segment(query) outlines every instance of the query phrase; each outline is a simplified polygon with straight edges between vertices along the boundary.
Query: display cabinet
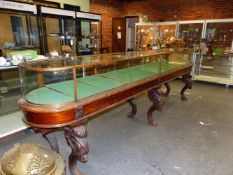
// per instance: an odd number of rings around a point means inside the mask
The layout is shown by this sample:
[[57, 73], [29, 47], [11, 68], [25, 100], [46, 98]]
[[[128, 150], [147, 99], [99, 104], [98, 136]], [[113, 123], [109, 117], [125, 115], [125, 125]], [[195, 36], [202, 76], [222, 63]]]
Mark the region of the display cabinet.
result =
[[201, 38], [204, 38], [205, 30], [204, 32], [205, 21], [203, 20], [204, 21], [200, 20], [202, 21], [179, 21], [178, 32], [178, 38], [184, 41], [185, 44], [184, 47], [193, 48], [198, 48], [201, 41]]
[[37, 51], [39, 53], [40, 48], [39, 41], [37, 18], [36, 13], [37, 13], [36, 6], [28, 4], [12, 2], [10, 1], [0, 1], [0, 50], [2, 50], [2, 54], [6, 56], [9, 52], [28, 49], [33, 49]]
[[210, 56], [199, 54], [201, 53], [194, 53], [195, 67], [195, 71], [194, 78], [195, 80], [204, 81], [210, 82], [223, 84], [227, 86], [232, 85], [233, 85], [233, 68], [232, 53], [228, 52], [220, 56], [217, 55], [209, 57]]
[[155, 76], [163, 74], [167, 72], [191, 65], [190, 60], [190, 52], [163, 50], [161, 51], [135, 52], [110, 54], [104, 54], [97, 56], [83, 56], [62, 58], [52, 59], [52, 58], [42, 61], [31, 61], [26, 63], [20, 64], [21, 83], [23, 91], [23, 99], [29, 103], [42, 105], [47, 104], [53, 105], [77, 102], [82, 102], [79, 100], [85, 100], [92, 96], [95, 96], [99, 94], [105, 94], [108, 90], [112, 90], [116, 88], [125, 87], [132, 83]]
[[97, 14], [93, 14], [84, 12], [76, 12], [76, 20], [78, 29], [76, 30], [78, 31], [77, 36], [77, 41], [78, 39], [77, 46], [78, 44], [77, 49], [79, 55], [83, 55], [98, 54], [101, 47], [101, 15]]
[[55, 8], [45, 7], [41, 7], [40, 22], [42, 28], [41, 32], [43, 47], [42, 49], [44, 54], [49, 56], [52, 57], [56, 57], [68, 54], [76, 54], [76, 34], [75, 11], [72, 11]]
[[198, 80], [208, 81], [227, 85], [233, 85], [232, 74], [233, 67], [232, 62], [232, 47], [233, 33], [232, 29], [233, 25], [233, 19], [225, 19], [221, 20], [206, 20], [206, 29], [204, 37], [205, 39], [205, 43], [208, 49], [206, 54], [198, 54], [196, 58], [195, 70], [195, 79]]
[[[160, 50], [162, 51], [135, 52], [106, 54], [90, 56], [69, 57], [39, 61], [33, 61], [20, 64], [20, 73], [23, 97], [19, 101], [19, 105], [24, 112], [24, 121], [38, 131], [42, 132], [49, 142], [52, 148], [57, 151], [59, 150], [53, 131], [57, 128], [62, 128], [68, 144], [72, 150], [68, 161], [70, 169], [72, 175], [80, 175], [82, 174], [78, 168], [78, 159], [82, 162], [87, 162], [88, 146], [86, 125], [89, 120], [98, 117], [98, 113], [103, 112], [123, 102], [128, 101], [133, 110], [127, 116], [134, 119], [137, 111], [137, 107], [133, 100], [134, 97], [147, 91], [149, 99], [153, 102], [152, 106], [149, 108], [147, 118], [150, 125], [156, 126], [156, 122], [151, 115], [155, 109], [161, 110], [163, 104], [159, 87], [165, 83], [167, 86], [169, 81], [181, 76], [182, 80], [185, 84], [181, 91], [181, 99], [187, 100], [184, 94], [185, 90], [192, 87], [192, 83], [190, 75], [191, 70], [190, 53], [183, 50], [176, 51], [172, 50]], [[169, 89], [166, 94], [169, 95]]]
[[233, 20], [231, 19], [228, 19], [224, 20], [207, 20], [206, 23], [206, 31], [205, 38], [206, 38], [209, 49], [208, 54], [216, 56], [214, 55], [220, 56], [224, 54], [224, 51], [228, 51], [231, 50], [233, 37]]
[[155, 24], [158, 26], [159, 32], [160, 42], [163, 48], [164, 47], [169, 47], [167, 48], [171, 47], [172, 42], [174, 41], [177, 36], [176, 35], [177, 26], [177, 22], [159, 22]]
[[136, 50], [154, 49], [167, 48], [171, 47], [172, 44], [175, 39], [176, 35], [177, 22], [157, 22], [151, 23], [147, 22], [145, 23], [136, 23], [136, 26], [135, 31], [136, 29], [135, 36], [135, 44]]
[[135, 50], [140, 51], [141, 49], [141, 51], [146, 49], [149, 48], [151, 49], [153, 47], [160, 47], [158, 46], [159, 42], [159, 30], [157, 26], [153, 23], [145, 22], [147, 23], [136, 23], [135, 32]]
[[24, 3], [18, 3], [10, 1], [0, 1], [0, 64], [0, 116], [19, 110], [17, 103], [18, 97], [19, 99], [21, 95], [20, 90], [20, 83], [18, 71], [17, 64], [23, 61], [22, 56], [17, 56], [17, 54], [22, 53], [22, 51], [30, 49], [30, 52], [32, 52], [36, 55], [40, 53], [40, 47], [38, 30], [37, 17], [37, 10], [35, 5], [28, 4]]

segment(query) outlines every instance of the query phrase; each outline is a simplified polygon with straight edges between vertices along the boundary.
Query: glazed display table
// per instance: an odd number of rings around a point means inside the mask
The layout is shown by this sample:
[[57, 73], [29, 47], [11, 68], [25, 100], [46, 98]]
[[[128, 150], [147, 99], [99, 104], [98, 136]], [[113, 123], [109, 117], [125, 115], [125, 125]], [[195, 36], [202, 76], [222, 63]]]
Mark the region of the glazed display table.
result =
[[131, 105], [132, 110], [127, 117], [134, 118], [138, 109], [132, 98], [148, 90], [148, 97], [153, 103], [146, 114], [150, 125], [156, 126], [157, 122], [152, 117], [153, 111], [162, 109], [163, 103], [159, 89], [161, 85], [165, 84], [167, 88], [165, 95], [169, 94], [170, 88], [168, 84], [169, 81], [179, 77], [185, 84], [181, 91], [181, 98], [185, 101], [184, 91], [188, 88], [192, 87], [191, 77], [190, 75], [192, 66], [190, 62], [189, 53], [184, 51], [170, 51], [168, 50], [160, 52], [139, 52], [127, 53], [105, 54], [97, 56], [86, 56], [70, 58], [52, 59], [41, 61], [24, 63], [20, 65], [20, 71], [23, 93], [23, 97], [19, 100], [19, 104], [25, 115], [24, 120], [26, 123], [42, 133], [49, 142], [52, 148], [58, 152], [59, 150], [55, 136], [52, 132], [58, 128], [63, 128], [68, 145], [73, 149], [69, 157], [69, 163], [71, 174], [76, 175], [82, 174], [77, 167], [77, 161], [86, 162], [88, 153], [87, 132], [85, 126], [89, 120], [98, 116], [97, 114], [126, 101]]

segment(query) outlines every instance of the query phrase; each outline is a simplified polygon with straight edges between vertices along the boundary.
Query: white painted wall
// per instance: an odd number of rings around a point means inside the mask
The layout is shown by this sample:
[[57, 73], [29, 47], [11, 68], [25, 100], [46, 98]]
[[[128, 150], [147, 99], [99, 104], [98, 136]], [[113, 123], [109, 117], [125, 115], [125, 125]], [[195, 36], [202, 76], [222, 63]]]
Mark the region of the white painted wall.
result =
[[81, 10], [82, 11], [89, 12], [89, 0], [47, 0], [49, 1], [61, 3], [61, 7], [63, 7], [63, 4], [68, 4], [73, 5], [80, 6]]

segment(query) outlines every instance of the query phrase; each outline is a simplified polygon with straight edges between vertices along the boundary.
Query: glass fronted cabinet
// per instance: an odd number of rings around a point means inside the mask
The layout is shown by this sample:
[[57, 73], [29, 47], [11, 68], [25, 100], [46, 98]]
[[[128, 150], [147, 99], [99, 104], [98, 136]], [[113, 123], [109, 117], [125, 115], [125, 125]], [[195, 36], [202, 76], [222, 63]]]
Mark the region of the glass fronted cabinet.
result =
[[147, 23], [136, 23], [135, 32], [135, 50], [140, 51], [145, 50], [149, 48], [156, 47], [158, 47], [159, 41], [159, 31], [157, 26], [153, 23], [145, 22]]
[[209, 54], [213, 55], [214, 56], [220, 56], [224, 54], [224, 51], [229, 51], [231, 48], [233, 37], [233, 20], [208, 20], [207, 22], [206, 29], [206, 33], [205, 37], [207, 41], [207, 43], [209, 47]]
[[175, 22], [155, 22], [153, 23], [148, 22], [144, 23], [136, 23], [135, 34], [135, 50], [139, 51], [144, 50], [154, 50], [162, 48], [167, 48], [171, 47], [176, 37], [176, 33], [177, 23]]
[[40, 49], [38, 29], [37, 19], [36, 12], [37, 14], [36, 7], [36, 6], [28, 4], [18, 3], [7, 1], [0, 1], [0, 48], [2, 55], [6, 55], [5, 56], [9, 54], [9, 52], [21, 50], [31, 49], [35, 50], [39, 53], [40, 53]]
[[97, 14], [93, 14], [82, 12], [76, 12], [76, 17], [77, 17], [76, 21], [77, 25], [77, 54], [80, 55], [84, 55], [99, 54], [99, 51], [101, 47], [101, 15]]
[[[201, 80], [214, 82], [229, 85], [233, 85], [233, 72], [232, 51], [233, 29], [233, 20], [229, 19], [224, 20], [207, 20], [206, 23], [205, 39], [202, 41], [206, 46], [206, 52], [202, 53], [196, 57], [195, 76], [196, 80]], [[202, 49], [204, 48], [199, 48]]]
[[18, 3], [10, 1], [0, 1], [0, 116], [13, 112], [19, 109], [17, 103], [17, 102], [21, 95], [20, 90], [20, 83], [18, 69], [17, 65], [22, 62], [24, 58], [29, 58], [29, 53], [33, 53], [33, 58], [40, 54], [40, 47], [38, 27], [37, 18], [37, 10], [35, 5], [28, 4], [22, 3]]
[[[20, 68], [21, 80], [23, 92], [23, 96], [22, 100], [29, 104], [38, 106], [49, 105], [47, 109], [56, 106], [60, 108], [60, 105], [72, 105], [72, 103], [81, 103], [90, 98], [94, 97], [97, 99], [99, 95], [104, 95], [106, 98], [106, 93], [110, 94], [120, 90], [128, 89], [138, 83], [140, 84], [144, 81], [152, 80], [154, 78], [161, 78], [169, 72], [172, 74], [178, 70], [183, 70], [191, 67], [189, 51], [183, 50], [170, 50], [166, 49], [162, 51], [138, 52], [112, 53], [98, 55], [87, 55], [75, 57], [69, 57], [28, 62], [26, 63], [20, 64]], [[47, 76], [48, 74], [54, 74], [49, 79]]]
[[43, 39], [43, 47], [42, 49], [45, 55], [52, 57], [56, 57], [67, 54], [76, 54], [76, 37], [75, 39], [76, 32], [75, 27], [76, 29], [75, 18], [75, 12], [73, 11], [66, 10], [53, 8], [45, 7], [41, 7], [41, 16], [40, 20], [42, 28], [41, 34]]
[[204, 27], [205, 21], [181, 21], [180, 23], [179, 21], [178, 38], [185, 42], [184, 48], [185, 47], [191, 48], [195, 48], [199, 47], [199, 45], [202, 37], [203, 39], [204, 35]]
[[176, 37], [177, 22], [159, 22], [161, 23], [156, 23], [157, 27], [158, 25], [159, 34], [159, 38], [160, 44], [162, 48], [168, 48], [172, 47], [172, 45]]
[[218, 55], [210, 57], [206, 55], [203, 55], [199, 53], [194, 53], [195, 61], [194, 78], [195, 80], [204, 81], [210, 82], [223, 84], [226, 85], [233, 85], [233, 66], [232, 53], [229, 52], [219, 56]]

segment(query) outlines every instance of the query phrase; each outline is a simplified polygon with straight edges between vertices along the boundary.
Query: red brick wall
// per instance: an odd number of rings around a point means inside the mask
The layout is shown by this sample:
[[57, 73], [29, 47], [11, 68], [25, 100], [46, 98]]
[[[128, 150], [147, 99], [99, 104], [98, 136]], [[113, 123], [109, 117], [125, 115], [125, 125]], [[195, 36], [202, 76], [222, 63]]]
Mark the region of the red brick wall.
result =
[[[164, 21], [185, 20], [208, 19], [210, 19], [233, 18], [233, 1], [231, 0], [193, 0], [189, 1], [185, 0], [175, 0], [177, 1], [169, 0], [161, 0], [160, 4], [159, 2], [156, 8], [160, 8], [161, 15], [161, 19], [166, 20]], [[176, 15], [175, 19], [174, 15]]]
[[117, 0], [110, 0], [112, 1], [106, 0], [90, 0], [90, 11], [95, 13], [99, 13], [102, 14], [102, 47], [109, 47], [111, 52], [112, 44], [112, 17], [136, 16], [144, 15], [148, 15], [150, 21], [157, 21], [160, 19], [159, 14], [156, 10], [152, 7], [150, 2], [142, 1], [138, 1], [130, 3], [131, 4], [127, 3], [120, 2]]
[[93, 12], [102, 14], [103, 19], [102, 34], [102, 47], [110, 47], [111, 51], [112, 41], [112, 17], [127, 16], [133, 16], [148, 15], [149, 21], [153, 22], [162, 20], [163, 21], [191, 20], [204, 19], [214, 19], [229, 18], [233, 18], [233, 0], [190, 0], [192, 1], [184, 0], [144, 0], [126, 3], [122, 2], [119, 2], [119, 0], [90, 0], [90, 11]]
[[109, 47], [111, 50], [112, 42], [112, 17], [117, 17], [121, 15], [120, 10], [119, 12], [120, 7], [119, 3], [106, 0], [96, 0], [94, 1], [90, 0], [90, 11], [93, 12], [98, 13], [102, 15], [102, 47]]

